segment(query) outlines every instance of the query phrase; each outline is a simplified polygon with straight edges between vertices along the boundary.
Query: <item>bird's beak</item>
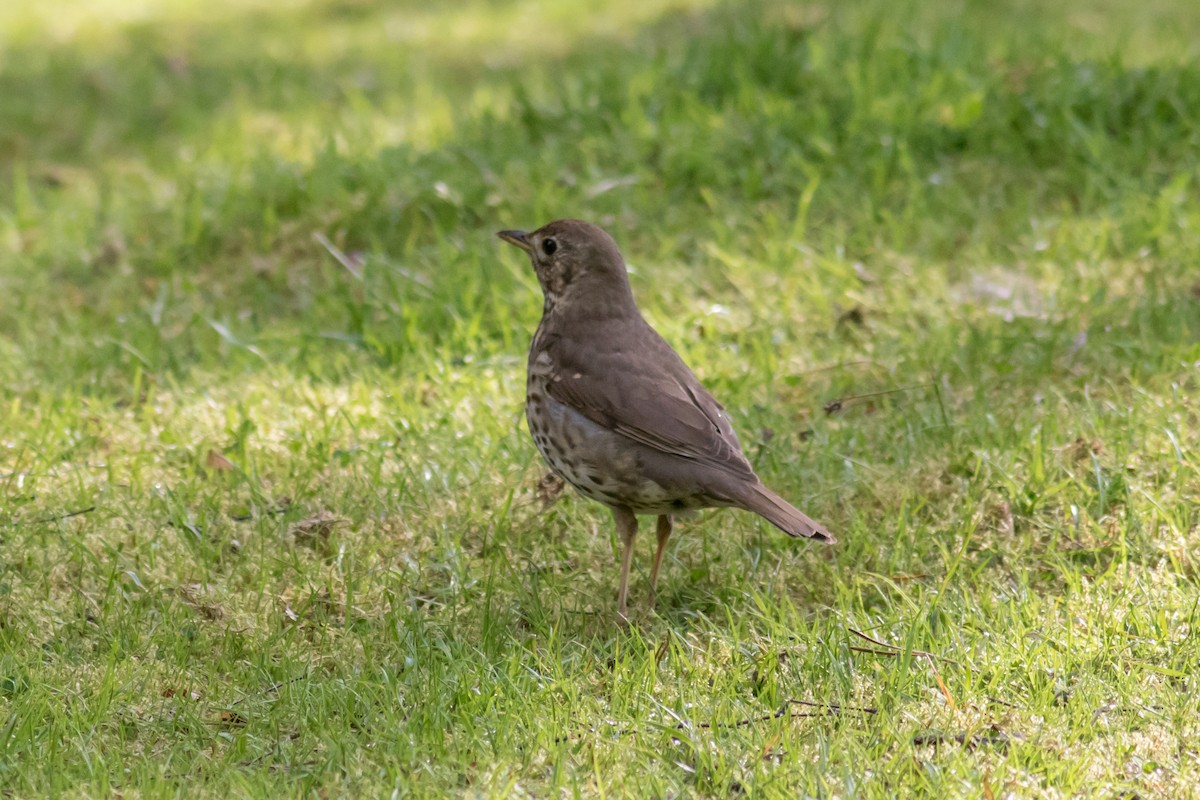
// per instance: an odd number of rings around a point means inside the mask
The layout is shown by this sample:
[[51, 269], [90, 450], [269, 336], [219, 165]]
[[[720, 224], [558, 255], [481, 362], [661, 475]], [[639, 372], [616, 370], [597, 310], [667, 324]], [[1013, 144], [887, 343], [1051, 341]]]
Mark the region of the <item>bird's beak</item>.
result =
[[523, 250], [528, 253], [532, 253], [533, 247], [529, 240], [527, 232], [516, 230], [505, 230], [497, 232], [497, 236], [503, 240]]

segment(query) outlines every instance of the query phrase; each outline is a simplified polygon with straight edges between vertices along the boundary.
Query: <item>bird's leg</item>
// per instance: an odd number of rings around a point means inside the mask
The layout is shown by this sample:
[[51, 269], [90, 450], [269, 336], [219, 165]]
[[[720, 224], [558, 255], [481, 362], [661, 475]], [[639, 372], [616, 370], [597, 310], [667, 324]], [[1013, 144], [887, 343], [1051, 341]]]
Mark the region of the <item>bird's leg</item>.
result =
[[655, 588], [660, 565], [667, 542], [672, 532], [672, 518], [669, 514], [658, 515], [656, 532], [658, 545], [654, 560], [650, 580], [650, 603], [652, 607], [655, 603], [656, 595]]
[[614, 507], [612, 511], [618, 534], [622, 541], [623, 547], [619, 594], [618, 599], [618, 621], [622, 624], [628, 624], [627, 607], [627, 598], [628, 582], [633, 554], [633, 547], [638, 525], [637, 518], [630, 509], [623, 507]]

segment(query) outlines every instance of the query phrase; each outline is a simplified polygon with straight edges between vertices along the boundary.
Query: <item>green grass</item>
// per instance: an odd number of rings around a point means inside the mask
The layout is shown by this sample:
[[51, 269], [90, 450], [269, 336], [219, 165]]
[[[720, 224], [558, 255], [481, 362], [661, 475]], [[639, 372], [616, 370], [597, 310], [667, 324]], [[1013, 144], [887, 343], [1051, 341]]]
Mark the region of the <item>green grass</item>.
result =
[[[784, 4], [651, 0], [453, 3], [345, 0], [68, 0], [0, 8], [0, 789], [8, 796], [439, 796], [1185, 797], [1200, 783], [1200, 639], [1200, 6], [1170, 0]], [[606, 510], [567, 493], [546, 507], [537, 494], [542, 468], [522, 420], [524, 353], [542, 302], [528, 265], [492, 233], [564, 216], [597, 220], [622, 243], [643, 310], [727, 406], [761, 475], [840, 536], [832, 550], [793, 542], [746, 513], [711, 512], [682, 525], [667, 554], [655, 609], [645, 604], [652, 535], [639, 541], [631, 630], [615, 626], [616, 546]], [[317, 235], [361, 265], [361, 278], [342, 267]]]

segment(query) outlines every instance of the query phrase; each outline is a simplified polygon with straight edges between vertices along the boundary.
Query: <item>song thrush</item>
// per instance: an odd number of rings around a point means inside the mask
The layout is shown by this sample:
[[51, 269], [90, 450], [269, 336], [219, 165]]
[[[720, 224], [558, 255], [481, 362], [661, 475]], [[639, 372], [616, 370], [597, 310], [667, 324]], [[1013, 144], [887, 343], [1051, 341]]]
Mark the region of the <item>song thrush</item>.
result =
[[526, 416], [535, 444], [552, 469], [581, 493], [610, 507], [623, 547], [618, 605], [619, 620], [627, 622], [627, 592], [638, 514], [657, 515], [658, 546], [650, 577], [652, 597], [664, 549], [672, 530], [672, 514], [707, 507], [735, 507], [755, 512], [791, 536], [834, 542], [831, 533], [763, 485], [745, 457], [725, 411], [660, 335], [645, 321], [635, 303], [622, 256], [614, 240], [600, 227], [577, 220], [558, 220], [531, 232], [505, 230], [497, 235], [529, 254], [544, 295], [543, 315], [532, 341], [528, 359]]

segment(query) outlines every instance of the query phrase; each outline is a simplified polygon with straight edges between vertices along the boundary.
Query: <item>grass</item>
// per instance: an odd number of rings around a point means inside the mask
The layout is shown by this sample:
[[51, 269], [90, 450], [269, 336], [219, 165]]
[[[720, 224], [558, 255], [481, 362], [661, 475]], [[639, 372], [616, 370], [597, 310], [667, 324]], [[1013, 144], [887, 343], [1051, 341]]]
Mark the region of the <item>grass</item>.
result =
[[[1196, 618], [1200, 610], [1200, 8], [1169, 1], [748, 4], [709, 1], [482, 2], [68, 0], [0, 9], [0, 677], [0, 786], [8, 796], [506, 796], [1193, 797], [1200, 774]], [[714, 511], [684, 525], [669, 549], [654, 610], [644, 602], [652, 539], [647, 530], [634, 563], [635, 625], [615, 627], [616, 547], [606, 511], [569, 493], [547, 502], [521, 412], [524, 353], [541, 304], [529, 267], [491, 234], [563, 216], [598, 220], [622, 243], [644, 311], [729, 408], [760, 474], [841, 537], [833, 550], [793, 543], [749, 515]]]

